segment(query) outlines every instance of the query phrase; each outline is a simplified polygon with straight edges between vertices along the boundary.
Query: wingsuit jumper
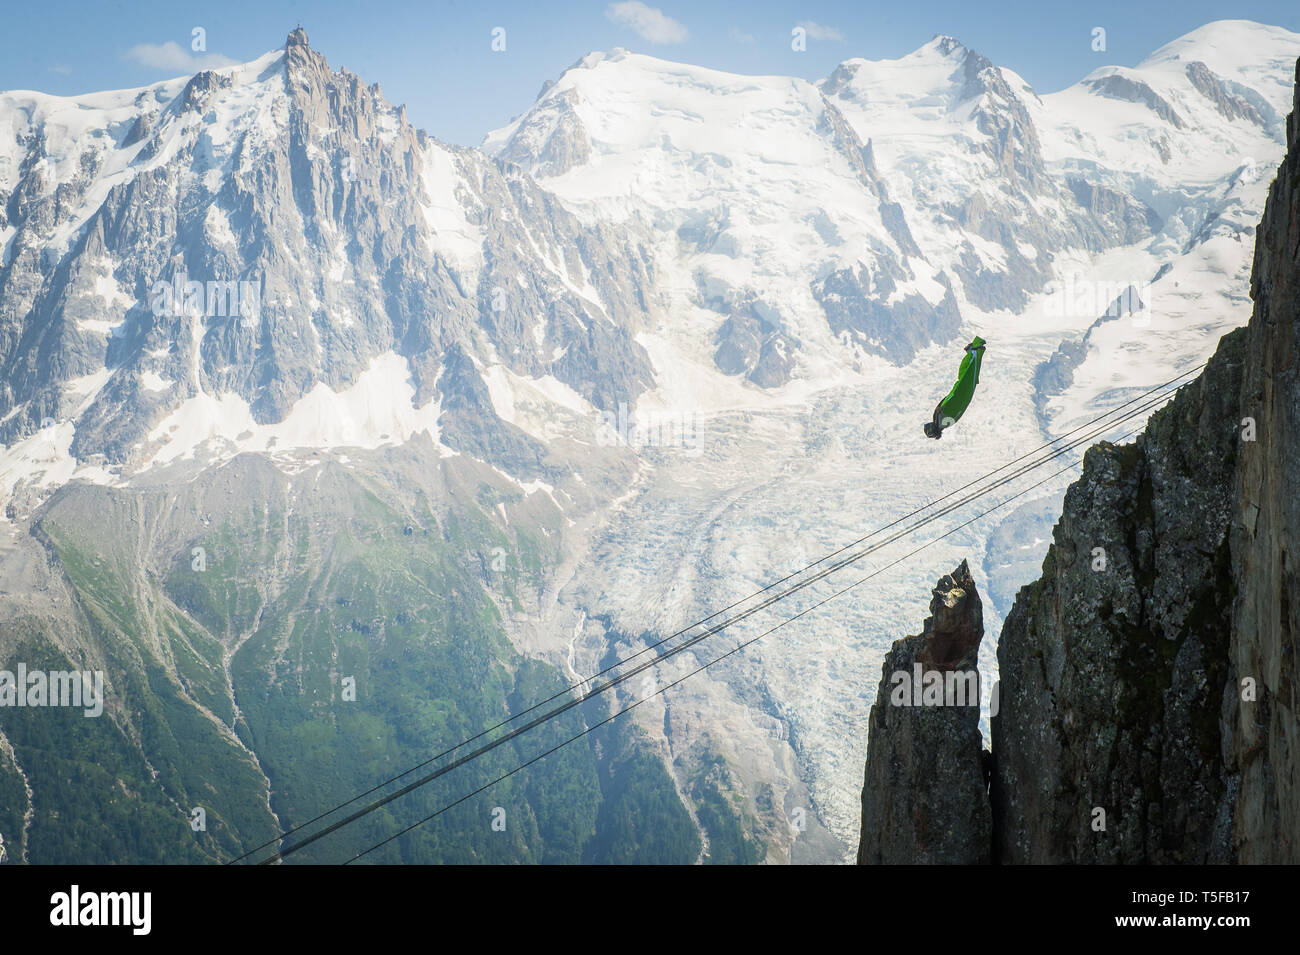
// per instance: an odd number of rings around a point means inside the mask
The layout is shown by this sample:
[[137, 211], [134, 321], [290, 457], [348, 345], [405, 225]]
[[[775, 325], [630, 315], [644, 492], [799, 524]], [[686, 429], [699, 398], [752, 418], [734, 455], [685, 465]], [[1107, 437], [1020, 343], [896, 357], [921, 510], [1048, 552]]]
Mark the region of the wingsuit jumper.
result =
[[961, 363], [957, 380], [950, 391], [935, 408], [932, 421], [924, 423], [924, 432], [927, 437], [937, 439], [942, 437], [943, 430], [955, 423], [962, 415], [970, 403], [979, 380], [980, 369], [986, 345], [983, 339], [976, 335], [965, 349], [965, 354]]

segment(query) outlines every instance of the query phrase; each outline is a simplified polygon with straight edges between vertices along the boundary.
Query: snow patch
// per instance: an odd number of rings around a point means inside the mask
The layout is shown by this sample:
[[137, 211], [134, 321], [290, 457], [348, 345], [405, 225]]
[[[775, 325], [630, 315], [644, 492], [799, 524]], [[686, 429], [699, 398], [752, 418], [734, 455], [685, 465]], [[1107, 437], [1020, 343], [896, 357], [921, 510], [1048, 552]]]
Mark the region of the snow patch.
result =
[[417, 409], [413, 404], [415, 393], [407, 360], [390, 351], [378, 356], [348, 389], [335, 392], [321, 382], [298, 401], [281, 423], [259, 425], [253, 418], [246, 400], [233, 392], [217, 396], [201, 393], [189, 398], [150, 433], [149, 440], [163, 443], [149, 461], [151, 465], [193, 458], [200, 449], [212, 444], [225, 453], [354, 447], [370, 449], [398, 444], [424, 431], [439, 445], [440, 401], [434, 400]]

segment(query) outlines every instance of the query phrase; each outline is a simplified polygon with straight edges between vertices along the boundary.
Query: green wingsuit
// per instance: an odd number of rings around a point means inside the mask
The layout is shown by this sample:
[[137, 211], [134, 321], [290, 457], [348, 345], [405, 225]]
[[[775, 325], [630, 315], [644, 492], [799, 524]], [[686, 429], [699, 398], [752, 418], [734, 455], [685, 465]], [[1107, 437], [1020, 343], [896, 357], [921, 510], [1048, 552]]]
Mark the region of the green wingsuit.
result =
[[936, 406], [932, 421], [924, 424], [924, 431], [927, 437], [936, 439], [941, 438], [943, 430], [958, 421], [970, 403], [979, 380], [979, 376], [986, 344], [982, 338], [976, 336], [966, 347], [964, 356], [959, 369], [958, 379], [948, 394]]

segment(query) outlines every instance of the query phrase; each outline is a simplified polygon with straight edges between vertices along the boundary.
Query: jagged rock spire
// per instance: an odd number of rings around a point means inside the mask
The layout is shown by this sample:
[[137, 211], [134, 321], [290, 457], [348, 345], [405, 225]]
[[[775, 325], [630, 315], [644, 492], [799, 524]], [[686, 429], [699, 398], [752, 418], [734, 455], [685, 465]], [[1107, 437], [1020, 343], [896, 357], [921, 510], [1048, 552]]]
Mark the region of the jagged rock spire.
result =
[[862, 832], [858, 864], [977, 864], [989, 862], [992, 824], [984, 771], [985, 759], [979, 727], [981, 689], [975, 662], [983, 633], [982, 602], [966, 561], [940, 579], [933, 591], [930, 612], [921, 634], [896, 641], [884, 662], [881, 684], [870, 716], [869, 741], [862, 801]]

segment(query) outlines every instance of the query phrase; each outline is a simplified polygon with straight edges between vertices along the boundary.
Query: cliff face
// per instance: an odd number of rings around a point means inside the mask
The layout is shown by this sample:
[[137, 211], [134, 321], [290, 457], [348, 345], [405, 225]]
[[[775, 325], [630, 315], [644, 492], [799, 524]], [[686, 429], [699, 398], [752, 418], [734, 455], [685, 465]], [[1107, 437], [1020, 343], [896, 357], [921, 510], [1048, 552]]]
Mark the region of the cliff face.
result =
[[863, 799], [863, 824], [858, 863], [988, 863], [991, 823], [982, 770], [983, 752], [979, 727], [979, 687], [976, 660], [983, 633], [982, 604], [965, 561], [953, 573], [938, 580], [922, 634], [897, 640], [884, 662], [881, 685], [870, 718], [869, 743]]
[[[1297, 544], [1300, 528], [1300, 80], [1298, 63], [1296, 108], [1288, 122], [1288, 154], [1277, 175], [1258, 231], [1252, 281], [1254, 311], [1249, 326], [1225, 337], [1203, 373], [1155, 416], [1133, 445], [1096, 445], [1085, 457], [1081, 479], [1070, 488], [1039, 580], [1021, 590], [1000, 636], [1000, 706], [992, 721], [992, 777], [987, 797], [974, 767], [946, 784], [979, 805], [937, 805], [924, 794], [932, 766], [959, 761], [971, 746], [965, 739], [907, 735], [907, 727], [872, 714], [860, 862], [925, 861], [909, 831], [888, 822], [911, 813], [911, 826], [965, 840], [971, 815], [991, 809], [990, 859], [1007, 863], [1300, 862], [1300, 666], [1297, 662]], [[872, 761], [883, 752], [900, 755], [886, 775]], [[906, 747], [934, 745], [940, 752], [910, 753]]]
[[[1230, 544], [1238, 595], [1232, 607], [1232, 636], [1229, 656], [1230, 680], [1223, 699], [1223, 753], [1229, 777], [1236, 787], [1231, 839], [1241, 862], [1300, 862], [1300, 664], [1295, 653], [1300, 617], [1295, 600], [1300, 594], [1300, 502], [1300, 229], [1300, 62], [1296, 63], [1296, 105], [1287, 122], [1288, 152], [1273, 184], [1258, 233], [1252, 277], [1255, 310], [1245, 336], [1241, 402], [1244, 415], [1255, 416], [1259, 440], [1243, 446], [1232, 490], [1236, 506]], [[1256, 702], [1242, 701], [1240, 682], [1248, 677], [1256, 681]]]
[[996, 825], [994, 855], [999, 861], [1117, 863], [1226, 861], [1228, 851], [1220, 819], [1227, 785], [1217, 725], [1228, 671], [1229, 617], [1235, 586], [1228, 543], [1233, 510], [1230, 489], [1241, 441], [1238, 395], [1242, 375], [1241, 332], [1227, 336], [1204, 374], [1152, 419], [1145, 433], [1131, 446], [1097, 445], [1086, 454], [1082, 477], [1068, 492], [1040, 580], [1020, 591], [999, 641], [1000, 707], [992, 722], [994, 765], [991, 794]]

